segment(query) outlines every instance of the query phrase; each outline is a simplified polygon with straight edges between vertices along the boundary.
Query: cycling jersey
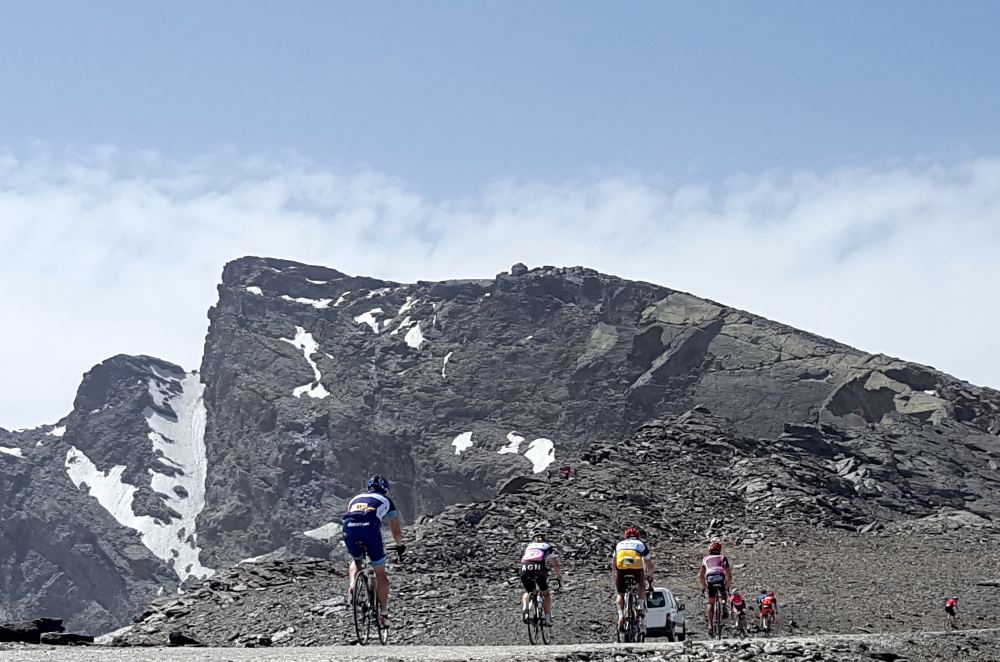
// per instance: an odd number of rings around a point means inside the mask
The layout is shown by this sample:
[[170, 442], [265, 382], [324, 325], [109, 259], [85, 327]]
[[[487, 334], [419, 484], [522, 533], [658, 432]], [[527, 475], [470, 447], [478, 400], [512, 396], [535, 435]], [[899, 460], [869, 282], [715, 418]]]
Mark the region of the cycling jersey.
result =
[[548, 568], [549, 561], [556, 556], [554, 547], [545, 542], [532, 542], [526, 546], [521, 558], [522, 571], [546, 572]]
[[397, 517], [396, 507], [387, 496], [372, 492], [358, 494], [349, 503], [343, 518], [345, 545], [350, 556], [356, 561], [362, 561], [367, 553], [374, 568], [385, 564], [385, 554], [381, 531], [381, 525], [385, 519]]
[[730, 566], [728, 559], [724, 555], [718, 554], [705, 556], [701, 564], [705, 570], [705, 575], [711, 583], [713, 576], [720, 576], [725, 577], [726, 571]]
[[556, 557], [555, 549], [547, 542], [533, 542], [527, 545], [521, 556], [521, 567], [520, 578], [526, 592], [533, 592], [537, 587], [538, 591], [544, 592], [548, 590], [548, 563]]
[[645, 567], [643, 560], [650, 557], [650, 550], [642, 541], [635, 539], [626, 539], [617, 544], [615, 550], [615, 568], [619, 570], [641, 570]]
[[775, 597], [771, 596], [766, 596], [761, 602], [761, 611], [768, 613], [773, 613], [777, 606], [777, 602]]
[[397, 515], [396, 509], [391, 499], [384, 495], [372, 492], [358, 494], [349, 503], [344, 518], [345, 522], [371, 521], [381, 524], [383, 520]]

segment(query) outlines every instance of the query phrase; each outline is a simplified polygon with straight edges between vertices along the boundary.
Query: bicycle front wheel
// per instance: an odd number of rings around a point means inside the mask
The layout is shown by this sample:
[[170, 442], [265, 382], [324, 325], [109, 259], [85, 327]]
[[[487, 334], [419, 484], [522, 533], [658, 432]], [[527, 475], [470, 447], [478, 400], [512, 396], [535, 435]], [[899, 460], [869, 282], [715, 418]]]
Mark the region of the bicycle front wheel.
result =
[[540, 595], [537, 599], [537, 610], [540, 615], [539, 624], [539, 630], [541, 637], [542, 643], [546, 645], [550, 643], [551, 639], [551, 628], [545, 625], [545, 619], [542, 598]]
[[537, 602], [534, 596], [532, 596], [528, 604], [527, 627], [529, 642], [533, 645], [537, 643], [540, 638], [540, 634], [538, 631], [538, 625], [539, 621], [538, 616]]
[[369, 584], [367, 575], [359, 570], [355, 578], [352, 593], [352, 608], [357, 640], [360, 645], [365, 645], [369, 641], [371, 626], [371, 607], [369, 603]]

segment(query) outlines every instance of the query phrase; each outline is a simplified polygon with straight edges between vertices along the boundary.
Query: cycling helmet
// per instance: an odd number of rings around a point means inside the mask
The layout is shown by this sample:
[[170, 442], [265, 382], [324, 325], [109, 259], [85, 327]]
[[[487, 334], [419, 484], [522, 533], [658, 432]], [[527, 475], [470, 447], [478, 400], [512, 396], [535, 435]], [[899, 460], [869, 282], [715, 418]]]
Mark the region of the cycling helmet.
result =
[[628, 539], [629, 538], [634, 538], [638, 539], [640, 536], [640, 531], [635, 527], [630, 527], [624, 530], [624, 538]]
[[768, 597], [773, 597], [775, 596], [775, 592], [773, 591], [768, 591], [767, 594]]
[[709, 554], [713, 555], [721, 553], [722, 549], [722, 545], [719, 541], [715, 541], [710, 544], [708, 551]]
[[378, 474], [374, 474], [367, 480], [367, 489], [371, 492], [386, 494], [390, 488], [389, 482], [382, 476]]
[[533, 529], [530, 534], [531, 540], [537, 542], [542, 542], [546, 541], [546, 535], [544, 531], [540, 529]]

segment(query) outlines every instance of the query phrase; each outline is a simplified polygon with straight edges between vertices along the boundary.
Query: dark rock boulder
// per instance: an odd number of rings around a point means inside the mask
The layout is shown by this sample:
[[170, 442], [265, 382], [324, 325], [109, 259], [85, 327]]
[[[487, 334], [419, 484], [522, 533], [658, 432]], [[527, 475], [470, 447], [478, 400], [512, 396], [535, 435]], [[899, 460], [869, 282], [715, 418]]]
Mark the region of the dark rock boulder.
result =
[[50, 633], [60, 633], [64, 631], [62, 619], [40, 618], [35, 620], [0, 625], [0, 642], [15, 642], [33, 644], [39, 644], [43, 634]]
[[40, 638], [41, 645], [61, 646], [74, 645], [85, 645], [94, 643], [94, 637], [90, 635], [71, 633], [52, 632], [48, 633], [43, 633]]

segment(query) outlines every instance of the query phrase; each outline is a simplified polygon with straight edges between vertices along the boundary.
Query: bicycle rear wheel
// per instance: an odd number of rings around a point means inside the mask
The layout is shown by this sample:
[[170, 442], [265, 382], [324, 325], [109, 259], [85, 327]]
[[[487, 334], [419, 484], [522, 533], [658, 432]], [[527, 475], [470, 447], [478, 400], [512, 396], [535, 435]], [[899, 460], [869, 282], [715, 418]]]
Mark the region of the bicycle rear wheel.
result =
[[539, 642], [540, 636], [538, 629], [538, 612], [536, 600], [536, 595], [532, 594], [528, 604], [528, 609], [527, 626], [529, 642], [533, 645]]
[[358, 570], [353, 586], [352, 599], [352, 608], [357, 640], [360, 645], [366, 645], [370, 637], [371, 624], [369, 583], [368, 578], [364, 571]]
[[715, 605], [714, 616], [714, 637], [718, 640], [722, 640], [722, 629], [724, 604], [719, 600], [717, 600]]

